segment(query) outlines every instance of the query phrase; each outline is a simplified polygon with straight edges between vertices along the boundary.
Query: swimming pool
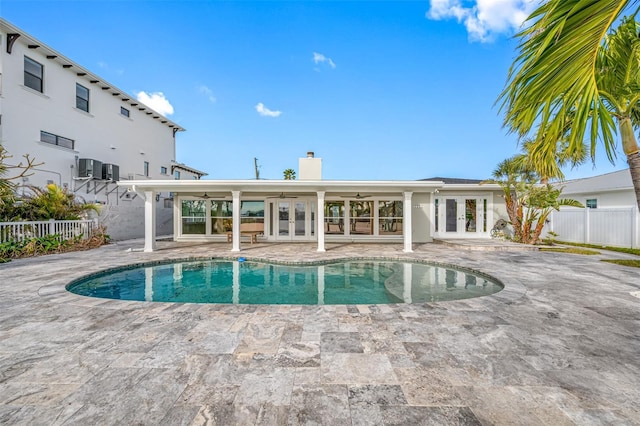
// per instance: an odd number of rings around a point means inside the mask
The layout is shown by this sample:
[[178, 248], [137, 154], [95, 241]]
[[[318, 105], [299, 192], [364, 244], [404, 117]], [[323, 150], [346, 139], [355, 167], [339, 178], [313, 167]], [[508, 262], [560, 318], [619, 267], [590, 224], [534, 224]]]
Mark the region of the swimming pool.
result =
[[241, 304], [369, 304], [414, 303], [465, 299], [492, 294], [502, 290], [503, 286], [500, 282], [487, 276], [467, 270], [425, 263], [375, 260], [353, 260], [311, 265], [287, 265], [257, 261], [243, 261], [223, 259], [207, 259], [140, 265], [105, 271], [70, 283], [66, 290], [81, 295], [101, 298], [142, 301]]

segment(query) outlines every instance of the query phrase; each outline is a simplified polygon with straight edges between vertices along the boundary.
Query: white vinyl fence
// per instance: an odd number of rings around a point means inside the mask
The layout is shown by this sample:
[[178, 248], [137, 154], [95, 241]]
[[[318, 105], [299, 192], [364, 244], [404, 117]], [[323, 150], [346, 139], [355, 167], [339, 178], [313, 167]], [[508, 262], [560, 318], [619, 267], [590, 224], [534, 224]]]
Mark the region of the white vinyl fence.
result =
[[545, 227], [542, 237], [546, 237], [547, 231], [552, 231], [559, 235], [555, 238], [562, 241], [633, 248], [640, 248], [640, 216], [636, 207], [630, 208], [564, 209], [552, 212], [549, 218], [550, 222]]
[[83, 239], [88, 238], [97, 227], [98, 223], [95, 219], [93, 220], [60, 220], [17, 222], [0, 222], [0, 243], [12, 241], [22, 241], [48, 235], [57, 235], [61, 241], [79, 237]]

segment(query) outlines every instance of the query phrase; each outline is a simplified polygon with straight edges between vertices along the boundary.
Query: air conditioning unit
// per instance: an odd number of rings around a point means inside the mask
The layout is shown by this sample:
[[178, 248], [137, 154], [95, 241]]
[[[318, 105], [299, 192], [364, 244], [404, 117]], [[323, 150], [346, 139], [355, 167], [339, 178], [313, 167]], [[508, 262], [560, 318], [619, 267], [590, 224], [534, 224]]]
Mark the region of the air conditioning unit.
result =
[[108, 180], [111, 181], [117, 181], [120, 179], [119, 174], [119, 167], [118, 165], [106, 163], [102, 165], [102, 179]]
[[102, 162], [95, 160], [91, 159], [81, 158], [78, 165], [78, 177], [91, 177], [95, 179], [102, 179]]

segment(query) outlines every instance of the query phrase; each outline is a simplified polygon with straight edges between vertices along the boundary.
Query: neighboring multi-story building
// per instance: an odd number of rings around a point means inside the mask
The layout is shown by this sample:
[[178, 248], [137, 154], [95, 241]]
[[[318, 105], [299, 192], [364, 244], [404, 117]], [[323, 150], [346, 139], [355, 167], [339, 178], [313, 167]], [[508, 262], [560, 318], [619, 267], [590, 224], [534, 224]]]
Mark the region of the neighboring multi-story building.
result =
[[[34, 168], [34, 174], [25, 179], [24, 186], [32, 185], [42, 187], [50, 183], [55, 183], [89, 202], [97, 202], [104, 205], [102, 216], [108, 226], [108, 231], [115, 239], [142, 236], [143, 204], [137, 194], [125, 191], [114, 183], [119, 180], [164, 179], [197, 179], [206, 174], [176, 161], [176, 133], [184, 130], [181, 126], [141, 103], [134, 97], [119, 89], [8, 22], [0, 18], [0, 143], [13, 157], [9, 162], [18, 163], [26, 153], [43, 164]], [[160, 234], [172, 232], [172, 193], [162, 193], [157, 196], [158, 208], [158, 230]]]

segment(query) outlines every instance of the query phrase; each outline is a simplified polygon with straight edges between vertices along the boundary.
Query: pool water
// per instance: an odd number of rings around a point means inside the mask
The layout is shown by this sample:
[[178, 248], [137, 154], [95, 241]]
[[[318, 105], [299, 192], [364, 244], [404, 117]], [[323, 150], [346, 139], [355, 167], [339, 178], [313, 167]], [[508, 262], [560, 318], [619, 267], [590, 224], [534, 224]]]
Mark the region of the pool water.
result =
[[504, 288], [499, 282], [469, 271], [422, 263], [379, 261], [348, 261], [319, 265], [285, 265], [261, 262], [213, 259], [149, 265], [104, 272], [69, 284], [66, 290], [81, 295], [102, 298], [141, 301], [241, 304], [368, 304], [413, 303], [464, 299], [493, 294]]

